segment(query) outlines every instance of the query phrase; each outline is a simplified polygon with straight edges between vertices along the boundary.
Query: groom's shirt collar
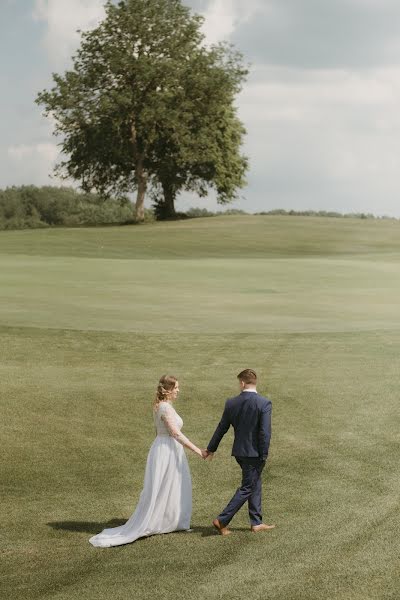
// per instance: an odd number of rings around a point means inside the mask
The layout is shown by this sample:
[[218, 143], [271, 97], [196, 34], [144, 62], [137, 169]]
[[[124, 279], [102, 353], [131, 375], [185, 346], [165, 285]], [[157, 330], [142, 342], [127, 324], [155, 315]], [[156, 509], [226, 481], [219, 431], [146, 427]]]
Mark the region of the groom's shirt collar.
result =
[[245, 389], [241, 391], [243, 392], [241, 393], [250, 392], [257, 393], [257, 390], [255, 389]]

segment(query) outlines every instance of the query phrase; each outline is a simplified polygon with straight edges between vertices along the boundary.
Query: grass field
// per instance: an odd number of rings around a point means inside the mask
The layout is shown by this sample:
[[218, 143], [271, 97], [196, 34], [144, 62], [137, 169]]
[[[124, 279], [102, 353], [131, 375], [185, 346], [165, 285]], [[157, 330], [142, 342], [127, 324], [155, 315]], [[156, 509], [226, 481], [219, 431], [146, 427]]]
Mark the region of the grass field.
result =
[[[1, 456], [0, 586], [4, 599], [115, 600], [204, 600], [359, 600], [400, 598], [399, 549], [400, 448], [399, 375], [400, 329], [400, 224], [394, 221], [256, 216], [224, 216], [171, 223], [115, 228], [3, 232], [0, 236]], [[271, 533], [251, 535], [245, 509], [232, 522], [233, 535], [225, 539], [215, 534], [209, 524], [237, 488], [240, 470], [230, 454], [232, 434], [226, 435], [213, 462], [207, 463], [189, 454], [193, 483], [193, 532], [156, 536], [115, 548], [92, 548], [87, 539], [102, 528], [124, 523], [134, 509], [142, 487], [146, 456], [154, 436], [151, 405], [157, 380], [165, 371], [178, 375], [182, 392], [176, 407], [185, 422], [184, 431], [198, 446], [206, 445], [219, 419], [225, 398], [236, 393], [235, 375], [244, 367], [256, 368], [260, 379], [259, 389], [273, 400], [273, 438], [264, 480], [264, 518], [278, 526]]]

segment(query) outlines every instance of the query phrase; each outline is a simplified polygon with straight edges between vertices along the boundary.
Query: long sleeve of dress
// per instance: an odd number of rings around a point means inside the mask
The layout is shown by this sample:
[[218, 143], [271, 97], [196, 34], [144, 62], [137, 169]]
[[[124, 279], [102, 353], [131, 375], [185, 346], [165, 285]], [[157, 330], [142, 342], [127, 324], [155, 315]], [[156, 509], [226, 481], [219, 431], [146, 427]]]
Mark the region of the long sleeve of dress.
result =
[[170, 436], [177, 440], [179, 443], [197, 453], [199, 449], [185, 436], [177, 426], [174, 411], [172, 407], [167, 404], [164, 404], [163, 407], [160, 407], [161, 412], [160, 416], [166, 426]]

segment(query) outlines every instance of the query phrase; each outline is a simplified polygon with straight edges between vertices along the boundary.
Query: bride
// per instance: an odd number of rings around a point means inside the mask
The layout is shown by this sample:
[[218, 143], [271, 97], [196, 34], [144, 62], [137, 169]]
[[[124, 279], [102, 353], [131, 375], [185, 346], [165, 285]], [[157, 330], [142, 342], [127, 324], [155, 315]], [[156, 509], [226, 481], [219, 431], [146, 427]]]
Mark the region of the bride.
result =
[[190, 471], [184, 448], [187, 447], [200, 457], [204, 458], [201, 450], [181, 433], [183, 421], [172, 405], [179, 392], [179, 382], [175, 377], [164, 375], [159, 381], [153, 408], [153, 416], [157, 435], [148, 453], [143, 486], [136, 509], [126, 523], [118, 527], [107, 528], [88, 540], [93, 546], [108, 547], [130, 543], [141, 537], [181, 530], [189, 530], [192, 510], [192, 487]]

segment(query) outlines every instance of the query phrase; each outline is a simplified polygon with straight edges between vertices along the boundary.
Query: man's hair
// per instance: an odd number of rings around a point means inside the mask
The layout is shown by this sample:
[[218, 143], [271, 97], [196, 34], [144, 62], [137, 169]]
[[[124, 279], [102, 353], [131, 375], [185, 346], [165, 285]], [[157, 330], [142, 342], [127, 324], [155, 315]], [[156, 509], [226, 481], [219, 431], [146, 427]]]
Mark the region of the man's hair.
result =
[[247, 384], [251, 384], [255, 385], [257, 381], [257, 376], [255, 371], [251, 369], [245, 369], [237, 375], [237, 378]]

